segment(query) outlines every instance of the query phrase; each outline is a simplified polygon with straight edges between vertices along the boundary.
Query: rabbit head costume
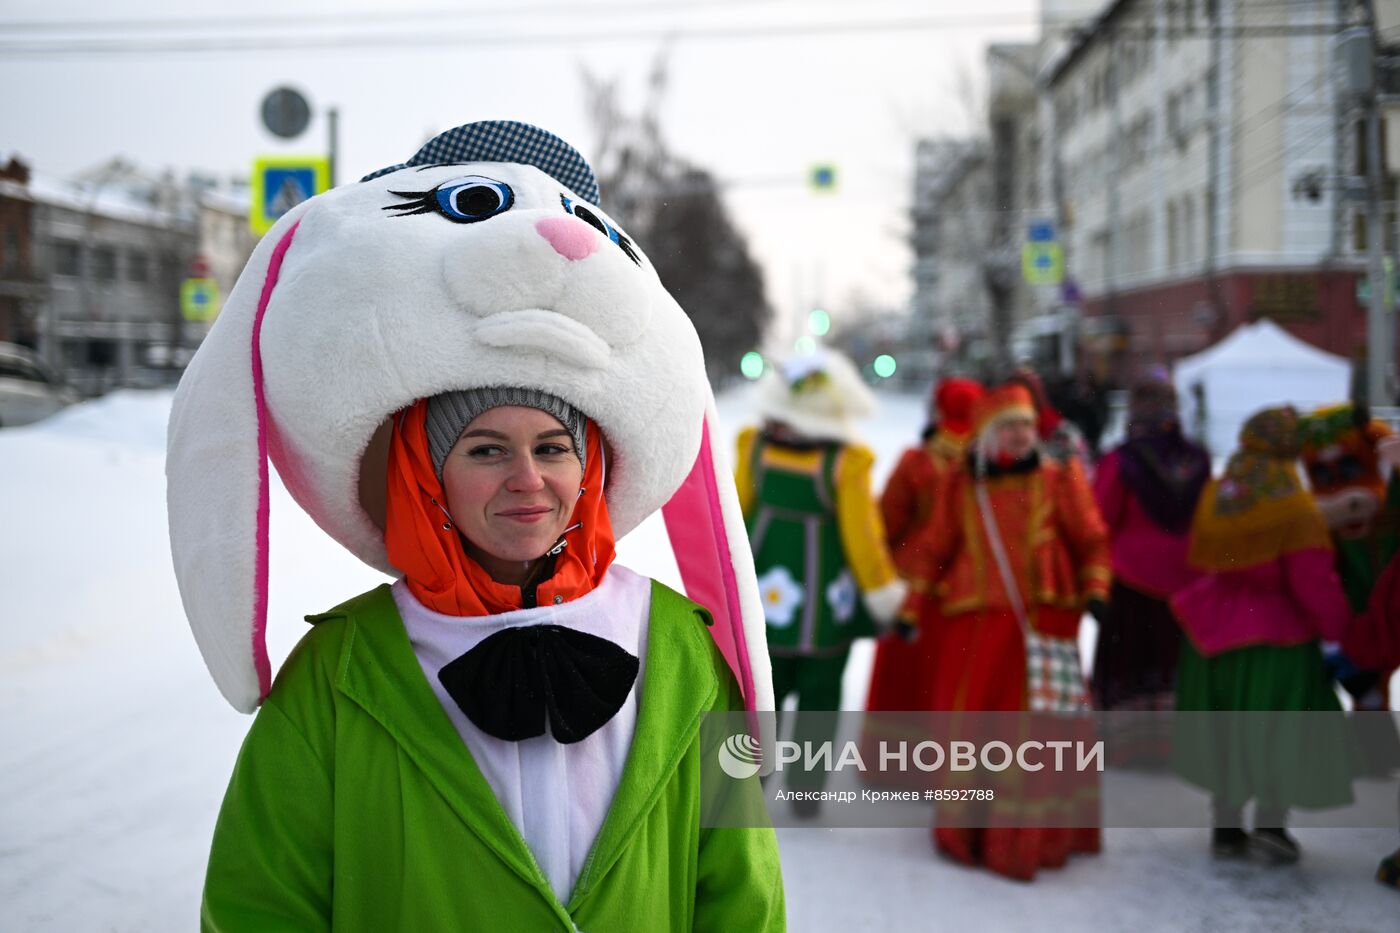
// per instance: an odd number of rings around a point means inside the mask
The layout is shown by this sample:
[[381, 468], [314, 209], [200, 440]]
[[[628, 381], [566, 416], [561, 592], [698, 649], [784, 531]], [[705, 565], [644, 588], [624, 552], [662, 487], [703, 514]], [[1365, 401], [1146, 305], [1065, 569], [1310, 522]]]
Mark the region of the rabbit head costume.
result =
[[254, 711], [272, 686], [264, 636], [267, 611], [269, 459], [300, 506], [333, 538], [369, 565], [392, 574], [384, 542], [385, 478], [392, 415], [415, 401], [453, 390], [525, 385], [554, 396], [593, 418], [610, 446], [605, 498], [618, 537], [661, 509], [687, 595], [714, 613], [713, 637], [733, 670], [749, 711], [773, 708], [762, 612], [730, 470], [714, 443], [719, 426], [696, 332], [643, 253], [600, 207], [592, 170], [574, 148], [525, 123], [494, 121], [460, 126], [433, 139], [411, 159], [305, 201], [284, 215], [259, 244], [178, 388], [171, 417], [167, 468], [170, 538], [183, 604], [207, 666], [223, 695], [240, 711]]

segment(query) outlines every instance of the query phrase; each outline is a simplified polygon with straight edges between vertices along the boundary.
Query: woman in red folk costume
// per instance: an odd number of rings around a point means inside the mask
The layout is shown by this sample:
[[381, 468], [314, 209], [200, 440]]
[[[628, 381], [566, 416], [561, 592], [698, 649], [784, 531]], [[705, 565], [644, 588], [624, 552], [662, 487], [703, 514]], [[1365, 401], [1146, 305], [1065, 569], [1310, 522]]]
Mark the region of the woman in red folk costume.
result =
[[[937, 604], [930, 581], [920, 577], [915, 545], [924, 525], [930, 520], [937, 495], [966, 455], [973, 406], [986, 394], [981, 384], [971, 379], [952, 377], [939, 382], [930, 401], [930, 423], [919, 446], [906, 450], [891, 475], [879, 502], [885, 529], [885, 538], [895, 567], [917, 597], [918, 607], [913, 623], [900, 620], [877, 643], [866, 707], [869, 714], [896, 713], [892, 716], [868, 715], [862, 733], [862, 755], [866, 761], [879, 761], [879, 742], [920, 741], [924, 728], [897, 715], [901, 711], [933, 710], [932, 682]], [[900, 776], [873, 769], [864, 776], [869, 783], [899, 783]]]
[[[931, 593], [929, 581], [917, 577], [917, 554], [912, 545], [932, 514], [935, 497], [966, 454], [973, 408], [986, 392], [976, 380], [955, 377], [941, 380], [932, 397], [932, 424], [923, 444], [906, 450], [889, 479], [880, 500], [887, 542], [897, 570], [915, 592]], [[935, 624], [935, 601], [922, 600], [920, 617], [913, 627], [904, 624], [878, 641], [867, 704], [868, 711], [930, 710], [931, 639], [920, 637], [920, 631]]]
[[[1111, 581], [1107, 534], [1080, 465], [1043, 456], [1037, 442], [1036, 412], [1030, 393], [1021, 385], [1005, 385], [987, 395], [974, 409], [974, 448], [964, 465], [952, 472], [936, 500], [932, 516], [903, 559], [910, 575], [931, 582], [938, 616], [921, 634], [930, 637], [932, 704], [935, 711], [1074, 712], [1087, 706], [1076, 653], [1058, 678], [1043, 678], [1041, 651], [1036, 651], [1028, 667], [1028, 646], [1054, 643], [1071, 649], [1086, 605], [1101, 614]], [[939, 850], [966, 864], [980, 864], [1012, 878], [1031, 880], [1039, 868], [1062, 866], [1072, 852], [1098, 852], [1100, 845], [1097, 814], [1097, 785], [1078, 788], [1074, 800], [1039, 791], [1028, 782], [1006, 794], [999, 789], [994, 802], [971, 815], [941, 807], [933, 841]], [[1046, 827], [1048, 813], [1063, 817], [1056, 828]], [[912, 599], [905, 614], [918, 606]]]

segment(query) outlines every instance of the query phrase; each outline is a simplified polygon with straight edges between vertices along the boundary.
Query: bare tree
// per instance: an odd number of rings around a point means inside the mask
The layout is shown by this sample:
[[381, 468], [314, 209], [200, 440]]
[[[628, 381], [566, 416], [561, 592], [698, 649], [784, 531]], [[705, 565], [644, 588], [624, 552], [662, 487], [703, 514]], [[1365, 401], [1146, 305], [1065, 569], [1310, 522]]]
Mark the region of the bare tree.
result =
[[746, 241], [732, 221], [722, 199], [720, 185], [710, 172], [672, 153], [663, 139], [660, 118], [667, 82], [667, 59], [664, 51], [656, 57], [648, 81], [647, 96], [639, 114], [628, 115], [618, 101], [618, 81], [583, 73], [587, 105], [597, 141], [595, 165], [609, 211], [645, 250], [663, 283], [690, 317], [704, 348], [710, 381], [718, 385], [735, 376], [743, 353], [758, 346], [773, 314], [765, 296], [761, 271], [749, 252]]

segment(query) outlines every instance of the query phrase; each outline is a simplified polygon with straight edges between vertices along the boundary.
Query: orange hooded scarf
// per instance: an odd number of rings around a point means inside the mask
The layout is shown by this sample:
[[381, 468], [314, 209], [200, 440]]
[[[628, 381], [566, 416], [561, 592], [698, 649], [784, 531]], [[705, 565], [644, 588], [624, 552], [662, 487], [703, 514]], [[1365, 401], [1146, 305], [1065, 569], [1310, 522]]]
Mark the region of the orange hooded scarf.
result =
[[[458, 616], [492, 615], [525, 608], [523, 588], [495, 581], [467, 552], [455, 524], [449, 521], [444, 490], [432, 463], [425, 424], [427, 403], [423, 398], [395, 415], [388, 458], [385, 542], [390, 562], [404, 574], [410, 590], [423, 605], [439, 613]], [[535, 605], [572, 601], [599, 586], [615, 555], [614, 536], [604, 496], [606, 469], [601, 433], [590, 418], [586, 430], [586, 464], [581, 493], [562, 538], [551, 576], [537, 584]]]

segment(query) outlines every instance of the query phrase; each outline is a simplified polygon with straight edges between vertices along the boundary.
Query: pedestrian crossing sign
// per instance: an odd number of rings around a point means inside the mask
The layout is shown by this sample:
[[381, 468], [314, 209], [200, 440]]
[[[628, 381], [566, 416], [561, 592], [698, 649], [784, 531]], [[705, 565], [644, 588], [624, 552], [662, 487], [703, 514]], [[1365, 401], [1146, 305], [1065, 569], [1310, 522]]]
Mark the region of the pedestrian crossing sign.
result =
[[836, 167], [831, 164], [819, 164], [811, 167], [809, 174], [809, 184], [813, 191], [820, 193], [828, 193], [835, 190], [837, 182], [837, 176]]
[[181, 312], [187, 321], [198, 322], [211, 320], [217, 315], [220, 304], [220, 295], [217, 281], [211, 278], [198, 277], [185, 279], [181, 284], [180, 293]]
[[1059, 244], [1053, 241], [1037, 241], [1024, 244], [1022, 252], [1022, 265], [1023, 277], [1029, 285], [1057, 285], [1062, 281], [1064, 270], [1063, 254]]
[[329, 162], [325, 156], [259, 156], [254, 163], [249, 221], [252, 231], [259, 235], [266, 233], [280, 218], [298, 204], [329, 189]]

